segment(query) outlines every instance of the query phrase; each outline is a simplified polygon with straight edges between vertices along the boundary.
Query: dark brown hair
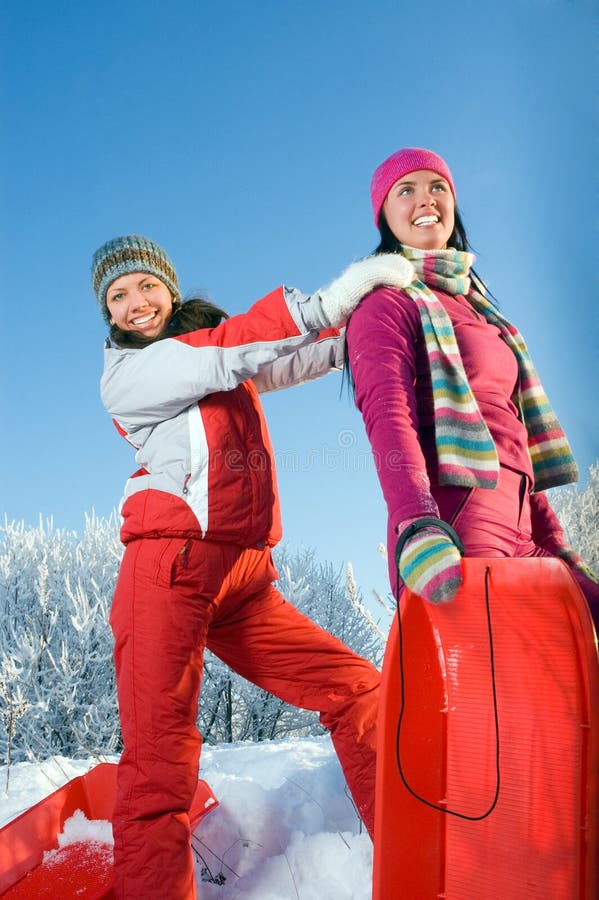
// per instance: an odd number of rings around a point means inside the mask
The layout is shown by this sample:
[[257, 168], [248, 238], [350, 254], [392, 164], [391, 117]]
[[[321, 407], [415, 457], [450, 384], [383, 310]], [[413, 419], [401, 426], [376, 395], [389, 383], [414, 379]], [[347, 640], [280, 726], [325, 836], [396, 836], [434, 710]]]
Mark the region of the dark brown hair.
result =
[[146, 337], [140, 332], [125, 330], [112, 325], [110, 331], [110, 337], [119, 347], [128, 348], [143, 348], [157, 341], [202, 329], [215, 327], [225, 319], [229, 318], [228, 314], [211, 302], [201, 297], [190, 297], [183, 302], [174, 304], [172, 314], [165, 328], [155, 337]]

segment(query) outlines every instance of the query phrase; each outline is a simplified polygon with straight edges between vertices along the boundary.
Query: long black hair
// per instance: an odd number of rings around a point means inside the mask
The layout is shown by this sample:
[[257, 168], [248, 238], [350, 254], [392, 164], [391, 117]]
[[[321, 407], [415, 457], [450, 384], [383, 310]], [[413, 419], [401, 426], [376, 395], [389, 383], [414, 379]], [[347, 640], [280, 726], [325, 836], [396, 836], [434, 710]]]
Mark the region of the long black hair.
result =
[[[373, 252], [374, 255], [382, 253], [401, 253], [402, 249], [402, 244], [390, 229], [384, 213], [381, 209], [379, 220], [380, 242]], [[463, 222], [460, 214], [456, 206], [454, 214], [454, 228], [447, 242], [448, 246], [461, 251], [467, 251], [470, 247]]]
[[[393, 233], [382, 209], [379, 218], [379, 229], [380, 239], [372, 255], [376, 255], [384, 253], [402, 253], [403, 245]], [[456, 205], [454, 213], [454, 228], [447, 242], [447, 246], [460, 251], [472, 250], [460, 212]], [[355, 398], [355, 387], [350, 363], [346, 336], [344, 363], [341, 391], [346, 387], [350, 396]], [[470, 275], [474, 282], [477, 289], [498, 306], [496, 299], [476, 272], [471, 268]]]
[[156, 337], [146, 337], [140, 332], [125, 330], [111, 324], [110, 337], [119, 347], [141, 349], [157, 341], [202, 329], [215, 327], [229, 317], [226, 312], [202, 296], [190, 296], [182, 302], [174, 303], [171, 317], [163, 330]]
[[[379, 218], [379, 226], [380, 240], [372, 255], [383, 253], [401, 253], [403, 248], [401, 243], [391, 230], [386, 219], [382, 209]], [[463, 221], [457, 206], [454, 213], [454, 228], [447, 242], [447, 246], [460, 251], [472, 251], [473, 249], [468, 239]], [[493, 302], [495, 306], [499, 305], [494, 295], [490, 292], [485, 283], [475, 270], [471, 268], [470, 275], [477, 289]]]

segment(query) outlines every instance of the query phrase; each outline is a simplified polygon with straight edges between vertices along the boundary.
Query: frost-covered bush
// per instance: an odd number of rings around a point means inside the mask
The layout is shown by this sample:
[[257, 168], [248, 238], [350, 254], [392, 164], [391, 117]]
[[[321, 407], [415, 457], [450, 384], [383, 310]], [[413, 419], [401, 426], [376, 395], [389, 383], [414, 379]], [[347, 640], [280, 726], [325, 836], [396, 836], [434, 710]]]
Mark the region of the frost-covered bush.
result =
[[[7, 762], [58, 754], [74, 757], [115, 752], [121, 749], [112, 654], [112, 637], [108, 623], [109, 610], [122, 551], [116, 515], [106, 519], [87, 516], [83, 534], [56, 529], [50, 519], [34, 527], [7, 521], [0, 528], [0, 755]], [[315, 551], [294, 552], [280, 547], [275, 552], [281, 592], [304, 613], [377, 666], [381, 664], [389, 621], [380, 628], [364, 605], [349, 566], [345, 575], [326, 562], [318, 562]], [[291, 707], [243, 679], [206, 651], [198, 724], [207, 742], [262, 740], [321, 732], [317, 714]], [[551, 501], [572, 545], [595, 571], [599, 571], [599, 462], [591, 468], [585, 489], [563, 488], [551, 492]]]
[[576, 550], [595, 573], [599, 575], [599, 461], [590, 468], [586, 487], [581, 491], [572, 486], [554, 489], [549, 492], [551, 503], [565, 531], [567, 539], [572, 547]]
[[107, 624], [109, 606], [122, 549], [118, 537], [115, 516], [107, 520], [88, 516], [82, 536], [54, 528], [51, 519], [31, 529], [20, 523], [5, 522], [0, 531], [0, 615], [3, 626], [0, 632], [0, 724], [0, 748], [8, 761], [58, 753], [72, 756], [116, 749], [120, 740], [116, 705], [111, 636]]
[[[116, 515], [106, 519], [87, 516], [83, 535], [54, 528], [51, 519], [33, 527], [7, 521], [0, 528], [0, 650], [0, 755], [8, 762], [57, 754], [73, 757], [115, 752], [121, 748], [112, 653], [112, 637], [107, 620], [122, 552]], [[317, 715], [290, 706], [244, 680], [207, 651], [198, 723], [206, 741], [261, 740], [320, 732]], [[314, 551], [296, 555], [279, 551], [280, 586], [288, 599], [354, 648], [378, 664], [384, 642], [358, 610], [359, 593], [347, 590], [341, 573], [316, 561]]]

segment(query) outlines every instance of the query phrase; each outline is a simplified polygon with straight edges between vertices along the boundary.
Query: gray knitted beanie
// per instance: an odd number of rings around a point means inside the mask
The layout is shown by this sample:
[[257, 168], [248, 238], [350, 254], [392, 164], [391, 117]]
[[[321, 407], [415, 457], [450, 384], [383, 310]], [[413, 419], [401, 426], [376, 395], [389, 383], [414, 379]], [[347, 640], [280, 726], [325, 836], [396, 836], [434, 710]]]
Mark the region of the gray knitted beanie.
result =
[[100, 247], [94, 254], [92, 262], [92, 283], [104, 318], [109, 322], [110, 318], [106, 304], [107, 291], [113, 281], [123, 275], [135, 272], [141, 272], [156, 275], [172, 293], [175, 304], [178, 304], [181, 300], [177, 277], [173, 264], [166, 252], [155, 242], [141, 235], [132, 234], [111, 239]]

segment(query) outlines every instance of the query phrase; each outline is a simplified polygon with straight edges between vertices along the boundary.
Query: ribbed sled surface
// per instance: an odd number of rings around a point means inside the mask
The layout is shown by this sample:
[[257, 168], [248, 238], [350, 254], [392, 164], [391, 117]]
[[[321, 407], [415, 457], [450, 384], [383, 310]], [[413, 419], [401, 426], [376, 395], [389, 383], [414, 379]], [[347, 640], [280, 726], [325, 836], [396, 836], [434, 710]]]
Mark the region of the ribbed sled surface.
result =
[[[396, 621], [391, 631], [383, 669], [383, 703], [378, 757], [373, 900], [445, 898], [449, 900], [596, 900], [599, 727], [599, 672], [594, 631], [583, 596], [564, 565], [556, 559], [467, 559], [463, 587], [453, 603], [435, 608], [406, 591], [401, 602], [401, 637]], [[401, 675], [400, 644], [403, 656], [403, 681]]]

